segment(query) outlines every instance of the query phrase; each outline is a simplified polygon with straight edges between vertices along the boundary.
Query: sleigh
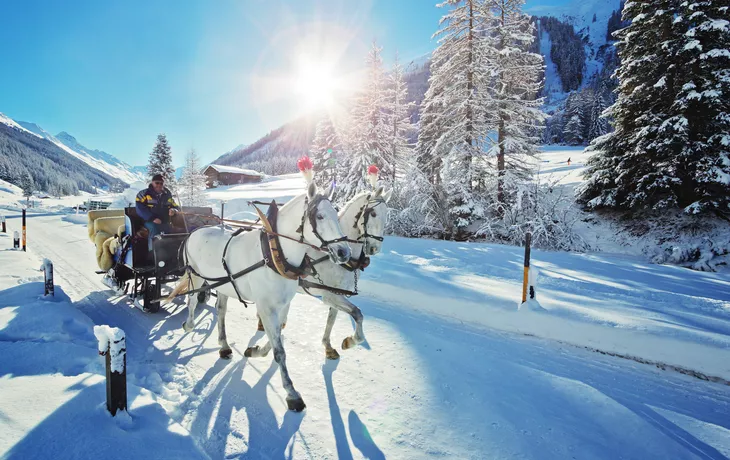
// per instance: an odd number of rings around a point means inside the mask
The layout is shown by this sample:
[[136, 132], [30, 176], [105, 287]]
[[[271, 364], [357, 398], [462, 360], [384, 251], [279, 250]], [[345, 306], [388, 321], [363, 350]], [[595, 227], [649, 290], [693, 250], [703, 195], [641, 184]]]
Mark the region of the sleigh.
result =
[[[164, 284], [177, 281], [183, 273], [183, 256], [181, 252], [183, 243], [191, 232], [201, 227], [218, 224], [219, 220], [210, 207], [185, 207], [182, 213], [171, 216], [171, 232], [152, 237], [152, 251], [149, 250], [149, 236], [143, 220], [138, 216], [135, 207], [128, 207], [123, 210], [106, 210], [103, 215], [90, 213], [89, 219], [90, 235], [93, 227], [95, 234], [94, 240], [97, 245], [97, 258], [101, 270], [96, 272], [104, 275], [103, 283], [127, 296], [140, 308], [147, 312], [153, 313], [159, 311], [160, 305], [161, 289]], [[113, 236], [105, 238], [113, 228], [117, 229]]]

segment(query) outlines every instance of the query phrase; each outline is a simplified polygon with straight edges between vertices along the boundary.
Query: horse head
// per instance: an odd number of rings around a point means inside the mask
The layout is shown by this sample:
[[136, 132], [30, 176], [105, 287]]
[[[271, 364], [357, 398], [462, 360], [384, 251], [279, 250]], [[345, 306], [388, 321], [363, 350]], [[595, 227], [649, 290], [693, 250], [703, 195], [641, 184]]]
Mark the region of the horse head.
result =
[[347, 237], [342, 230], [339, 223], [338, 216], [330, 200], [333, 184], [326, 193], [320, 193], [313, 182], [307, 186], [307, 205], [305, 212], [304, 224], [302, 229], [304, 239], [308, 242], [319, 246], [327, 250], [333, 263], [340, 264], [348, 261], [351, 255], [350, 247], [347, 241]]
[[364, 251], [366, 255], [371, 256], [377, 254], [381, 251], [388, 214], [388, 209], [387, 204], [392, 195], [392, 189], [385, 192], [383, 187], [379, 186], [374, 193], [365, 194], [362, 198], [363, 202], [357, 215], [355, 224], [358, 234], [358, 240], [362, 242]]

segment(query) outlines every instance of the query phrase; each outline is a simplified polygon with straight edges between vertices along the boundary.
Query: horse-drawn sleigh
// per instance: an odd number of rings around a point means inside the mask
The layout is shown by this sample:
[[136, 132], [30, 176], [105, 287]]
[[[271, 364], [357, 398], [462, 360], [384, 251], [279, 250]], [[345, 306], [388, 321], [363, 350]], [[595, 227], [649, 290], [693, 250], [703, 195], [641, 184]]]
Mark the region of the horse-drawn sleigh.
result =
[[[167, 299], [188, 293], [189, 316], [183, 326], [186, 332], [194, 329], [195, 307], [215, 288], [218, 325], [219, 354], [221, 358], [230, 358], [232, 353], [226, 337], [225, 320], [228, 297], [238, 299], [245, 305], [254, 303], [268, 341], [265, 345], [248, 348], [244, 355], [248, 357], [264, 357], [273, 349], [287, 394], [287, 405], [290, 410], [301, 411], [306, 406], [289, 377], [281, 335], [291, 302], [298, 290], [321, 298], [330, 308], [323, 341], [328, 359], [340, 357], [330, 343], [330, 333], [338, 311], [346, 311], [357, 323], [355, 334], [344, 339], [342, 346], [347, 349], [363, 341], [362, 314], [346, 297], [356, 293], [357, 273], [367, 266], [370, 256], [380, 251], [387, 215], [387, 204], [391, 194], [376, 186], [377, 168], [369, 170], [373, 190], [358, 194], [346, 204], [338, 214], [332, 205], [333, 186], [325, 193], [319, 192], [312, 181], [311, 162], [305, 158], [298, 163], [308, 183], [306, 193], [294, 198], [281, 207], [271, 202], [268, 213], [264, 213], [253, 203], [259, 215], [259, 223], [222, 221], [208, 212], [210, 219], [222, 225], [204, 225], [186, 233], [157, 236], [153, 244], [154, 266], [146, 265], [135, 272], [126, 261], [135, 262], [134, 253], [130, 256], [124, 251], [141, 245], [140, 241], [114, 246], [116, 259], [107, 276], [125, 283], [116, 285], [132, 287], [129, 294], [141, 295], [149, 310], [159, 305], [160, 286], [167, 281], [180, 278]], [[130, 233], [134, 230], [132, 217], [126, 215], [131, 224]], [[198, 214], [183, 210], [182, 216]], [[223, 223], [232, 224], [228, 229]]]

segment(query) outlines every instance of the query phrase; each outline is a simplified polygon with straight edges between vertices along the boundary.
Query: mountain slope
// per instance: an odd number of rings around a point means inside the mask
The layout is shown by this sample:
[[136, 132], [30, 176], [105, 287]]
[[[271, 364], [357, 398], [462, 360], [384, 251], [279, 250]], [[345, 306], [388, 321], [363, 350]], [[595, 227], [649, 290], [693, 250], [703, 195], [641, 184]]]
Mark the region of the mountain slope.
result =
[[72, 136], [65, 132], [61, 132], [55, 137], [36, 124], [31, 122], [17, 121], [17, 124], [26, 130], [38, 136], [48, 140], [69, 154], [79, 159], [93, 168], [115, 177], [128, 184], [141, 180], [141, 177], [136, 173], [132, 171], [132, 167], [103, 151], [89, 149], [82, 145]]
[[99, 188], [114, 188], [121, 187], [121, 181], [87, 164], [49, 140], [31, 131], [1, 114], [0, 115], [0, 179], [18, 186], [29, 174], [33, 181], [34, 188], [55, 195], [72, 195], [80, 191], [94, 192]]

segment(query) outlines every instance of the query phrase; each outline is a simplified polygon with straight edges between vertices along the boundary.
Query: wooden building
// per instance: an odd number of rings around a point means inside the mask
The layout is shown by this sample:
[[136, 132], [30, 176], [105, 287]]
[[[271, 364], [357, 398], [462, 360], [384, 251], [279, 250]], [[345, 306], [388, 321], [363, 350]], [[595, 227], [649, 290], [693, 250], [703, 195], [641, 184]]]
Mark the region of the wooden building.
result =
[[213, 164], [208, 166], [204, 169], [203, 173], [207, 178], [207, 188], [213, 188], [222, 185], [228, 185], [261, 182], [263, 178], [263, 174], [255, 171], [229, 166], [217, 165]]

